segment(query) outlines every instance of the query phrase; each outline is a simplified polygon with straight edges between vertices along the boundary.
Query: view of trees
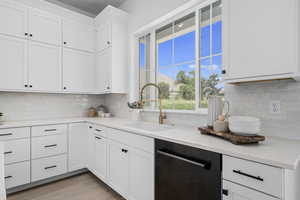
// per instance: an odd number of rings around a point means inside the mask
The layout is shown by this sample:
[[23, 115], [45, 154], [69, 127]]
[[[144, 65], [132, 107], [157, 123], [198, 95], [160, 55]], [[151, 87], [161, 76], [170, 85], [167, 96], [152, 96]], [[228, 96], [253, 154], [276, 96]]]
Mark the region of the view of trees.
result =
[[[170, 91], [171, 86], [167, 83], [165, 82], [161, 82], [158, 84], [161, 89], [162, 93], [162, 97], [164, 100], [165, 105], [166, 103], [166, 108], [168, 108], [168, 101], [171, 97], [171, 93], [175, 93], [175, 99], [173, 103], [176, 107], [176, 102], [181, 103], [184, 99], [185, 103], [188, 101], [193, 102], [193, 104], [188, 106], [194, 106], [195, 94], [195, 71], [192, 71], [187, 74], [187, 73], [183, 71], [179, 71], [176, 77], [175, 83], [177, 90], [178, 91]], [[202, 106], [207, 104], [207, 100], [206, 100], [209, 95], [219, 95], [219, 96], [223, 95], [222, 90], [222, 88], [218, 87], [219, 82], [220, 84], [220, 78], [219, 80], [218, 74], [211, 74], [208, 79], [202, 78], [201, 79], [201, 92], [202, 94], [201, 98], [201, 102]]]

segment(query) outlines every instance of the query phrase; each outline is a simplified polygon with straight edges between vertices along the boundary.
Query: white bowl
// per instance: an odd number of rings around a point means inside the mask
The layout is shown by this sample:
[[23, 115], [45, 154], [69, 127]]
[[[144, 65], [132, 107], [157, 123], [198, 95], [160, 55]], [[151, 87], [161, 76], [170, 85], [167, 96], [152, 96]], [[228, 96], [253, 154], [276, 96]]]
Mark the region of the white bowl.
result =
[[254, 117], [240, 116], [231, 116], [233, 117], [229, 117], [229, 127], [230, 131], [237, 134], [248, 135], [259, 134], [261, 130], [261, 123], [260, 119]]

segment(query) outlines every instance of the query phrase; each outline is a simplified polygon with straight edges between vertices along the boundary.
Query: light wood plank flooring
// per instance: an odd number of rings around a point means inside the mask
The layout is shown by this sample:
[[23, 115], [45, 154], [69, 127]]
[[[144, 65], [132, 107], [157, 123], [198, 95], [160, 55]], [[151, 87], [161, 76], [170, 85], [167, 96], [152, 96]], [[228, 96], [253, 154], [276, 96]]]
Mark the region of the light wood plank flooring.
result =
[[123, 198], [113, 191], [107, 186], [92, 175], [88, 173], [73, 177], [53, 183], [42, 186], [8, 196], [8, 200], [123, 200]]

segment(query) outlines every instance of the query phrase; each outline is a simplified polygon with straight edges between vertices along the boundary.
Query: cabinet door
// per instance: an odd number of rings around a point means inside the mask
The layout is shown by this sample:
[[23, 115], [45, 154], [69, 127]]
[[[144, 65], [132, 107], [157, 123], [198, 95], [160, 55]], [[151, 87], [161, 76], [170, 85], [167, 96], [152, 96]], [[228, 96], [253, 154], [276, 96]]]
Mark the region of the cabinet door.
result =
[[108, 176], [109, 182], [112, 188], [124, 197], [126, 197], [128, 193], [128, 173], [129, 169], [128, 160], [128, 155], [129, 154], [124, 151], [128, 150], [126, 146], [120, 144], [112, 141], [109, 141], [109, 159], [108, 157], [109, 163], [109, 172]]
[[95, 175], [103, 181], [107, 180], [106, 179], [107, 165], [107, 144], [106, 139], [100, 136], [94, 135], [95, 156]]
[[29, 36], [32, 40], [46, 43], [56, 45], [60, 45], [61, 43], [61, 21], [59, 17], [55, 16], [39, 10], [35, 9], [31, 9], [29, 13]]
[[65, 47], [81, 50], [93, 52], [95, 51], [95, 42], [96, 38], [95, 34], [95, 30], [94, 26], [91, 26], [74, 22], [68, 21], [64, 21], [63, 24], [63, 43]]
[[65, 90], [67, 91], [82, 92], [86, 92], [93, 91], [95, 88], [95, 73], [94, 58], [94, 54], [75, 50], [69, 49], [64, 48], [63, 53], [63, 85]]
[[99, 53], [98, 52], [97, 61], [96, 71], [97, 77], [97, 89], [98, 89], [100, 93], [107, 93], [111, 91], [111, 77], [112, 79], [111, 69], [112, 65], [111, 48], [109, 48], [105, 50]]
[[[69, 166], [69, 171], [73, 171], [85, 168], [87, 167], [88, 157], [88, 150], [86, 147], [88, 147], [88, 138], [87, 136], [88, 128], [86, 123], [75, 123], [69, 125], [69, 156], [68, 160]], [[83, 146], [85, 148], [79, 148]]]
[[0, 33], [14, 36], [19, 37], [26, 38], [25, 33], [27, 33], [27, 17], [28, 9], [25, 7], [10, 1], [9, 1], [4, 0], [0, 1]]
[[1, 69], [0, 78], [0, 89], [25, 89], [25, 85], [27, 84], [27, 42], [26, 40], [9, 37], [4, 36], [0, 36], [0, 53], [1, 57], [0, 62]]
[[95, 145], [94, 134], [93, 130], [94, 132], [93, 126], [94, 125], [90, 124], [88, 126], [88, 168], [92, 173], [96, 174], [95, 171]]
[[111, 22], [108, 22], [98, 27], [97, 32], [97, 48], [98, 52], [99, 52], [111, 46], [112, 42], [111, 31]]
[[134, 200], [154, 200], [154, 155], [149, 153], [146, 153], [142, 151], [134, 149], [130, 149], [128, 155], [129, 153], [129, 199]]
[[295, 27], [296, 12], [296, 1], [292, 0], [281, 1], [265, 0], [253, 0], [249, 1], [245, 0], [229, 0], [224, 2], [224, 45], [225, 43], [224, 58], [225, 67], [227, 70], [227, 79], [246, 78], [294, 73], [296, 69], [296, 35], [297, 31]]
[[223, 200], [276, 200], [277, 198], [272, 197], [262, 193], [250, 189], [246, 187], [240, 186], [242, 185], [235, 184], [231, 182], [225, 181], [223, 181], [223, 189], [229, 192], [228, 193], [226, 196], [224, 193], [223, 198]]
[[60, 47], [53, 46], [35, 42], [29, 42], [29, 48], [28, 64], [29, 62], [28, 69], [29, 81], [30, 89], [36, 90], [49, 91], [59, 91], [61, 88], [61, 51]]

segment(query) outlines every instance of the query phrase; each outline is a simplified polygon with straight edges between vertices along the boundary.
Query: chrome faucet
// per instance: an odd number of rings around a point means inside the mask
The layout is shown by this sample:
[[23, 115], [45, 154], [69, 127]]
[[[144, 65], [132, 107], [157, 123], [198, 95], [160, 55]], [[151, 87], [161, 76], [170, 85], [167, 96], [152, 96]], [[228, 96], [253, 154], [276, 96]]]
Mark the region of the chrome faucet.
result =
[[[164, 120], [167, 119], [166, 112], [165, 114], [162, 110], [162, 95], [161, 90], [159, 86], [153, 83], [149, 83], [145, 85], [144, 85], [141, 90], [140, 95], [140, 100], [136, 102], [132, 103], [128, 103], [128, 106], [133, 109], [143, 109], [146, 102], [149, 101], [156, 101], [158, 100], [159, 104], [159, 124], [164, 124]], [[158, 98], [159, 99], [152, 100], [144, 100], [143, 97], [144, 90], [148, 87], [150, 87], [151, 86], [157, 88], [158, 92]]]

